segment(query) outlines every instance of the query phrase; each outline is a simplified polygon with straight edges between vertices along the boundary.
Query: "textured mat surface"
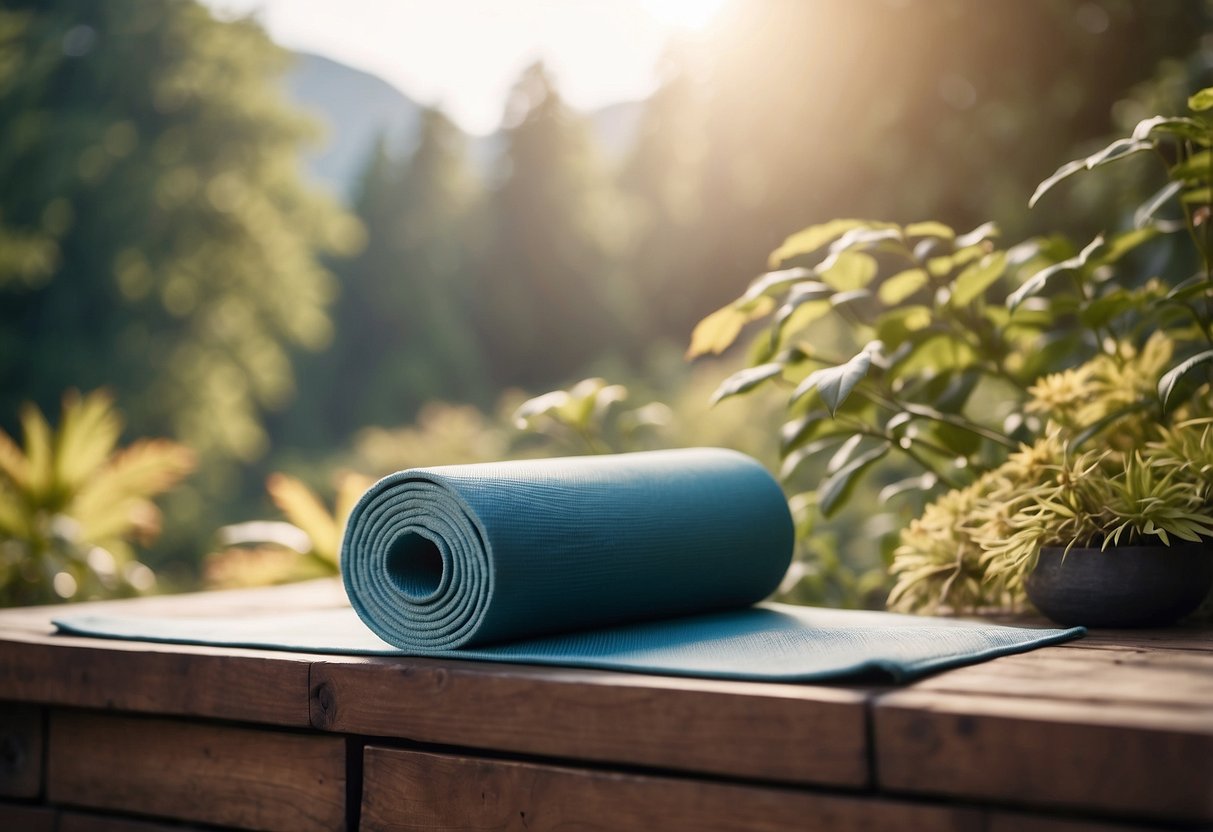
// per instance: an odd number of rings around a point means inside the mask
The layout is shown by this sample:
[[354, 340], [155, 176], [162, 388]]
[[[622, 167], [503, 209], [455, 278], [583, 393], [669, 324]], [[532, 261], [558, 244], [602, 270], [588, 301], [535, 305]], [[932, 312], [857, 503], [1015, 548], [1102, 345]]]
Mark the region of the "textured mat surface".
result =
[[372, 487], [353, 510], [343, 544], [343, 578], [353, 608], [249, 619], [141, 619], [68, 615], [55, 622], [65, 632], [109, 637], [325, 652], [424, 655], [729, 678], [812, 680], [876, 671], [898, 679], [1075, 637], [1083, 630], [1036, 630], [880, 613], [840, 611], [756, 603], [775, 590], [791, 559], [794, 529], [782, 491], [756, 461], [730, 450], [686, 450], [416, 469], [391, 475]]

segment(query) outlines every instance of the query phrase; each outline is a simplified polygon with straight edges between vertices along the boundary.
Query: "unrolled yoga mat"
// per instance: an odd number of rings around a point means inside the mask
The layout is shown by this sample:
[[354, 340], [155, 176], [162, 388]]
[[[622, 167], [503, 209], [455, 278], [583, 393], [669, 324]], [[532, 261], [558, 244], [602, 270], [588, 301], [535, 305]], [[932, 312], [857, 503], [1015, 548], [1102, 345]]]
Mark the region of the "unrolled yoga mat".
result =
[[686, 450], [439, 467], [399, 472], [378, 482], [360, 499], [348, 522], [342, 547], [342, 573], [352, 607], [282, 616], [212, 619], [63, 616], [54, 622], [64, 632], [105, 637], [339, 653], [435, 656], [711, 677], [798, 681], [879, 672], [896, 679], [1075, 638], [1083, 630], [1037, 630], [914, 616], [757, 604], [777, 587], [791, 560], [794, 531], [779, 484], [755, 461], [737, 452], [714, 449]]

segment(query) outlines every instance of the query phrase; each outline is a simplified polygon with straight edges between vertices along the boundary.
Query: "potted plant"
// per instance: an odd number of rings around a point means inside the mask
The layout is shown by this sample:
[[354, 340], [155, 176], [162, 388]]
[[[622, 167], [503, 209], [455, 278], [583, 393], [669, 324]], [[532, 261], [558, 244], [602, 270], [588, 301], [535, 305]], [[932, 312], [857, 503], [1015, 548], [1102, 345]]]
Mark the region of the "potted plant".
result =
[[[737, 300], [703, 320], [693, 334], [690, 355], [721, 351], [753, 320], [767, 321], [750, 347], [750, 366], [722, 382], [717, 399], [778, 383], [790, 387], [789, 418], [781, 431], [784, 478], [823, 516], [838, 511], [858, 479], [894, 460], [926, 470], [883, 489], [882, 503], [919, 492], [934, 498], [902, 532], [893, 557], [891, 608], [946, 610], [1019, 603], [1026, 593], [1045, 611], [1077, 623], [1115, 623], [1054, 603], [1059, 575], [1079, 576], [1080, 595], [1094, 585], [1142, 584], [1144, 579], [1114, 572], [1098, 579], [1078, 575], [1087, 554], [1160, 543], [1197, 573], [1177, 580], [1196, 596], [1208, 566], [1207, 539], [1212, 536], [1209, 367], [1213, 357], [1213, 245], [1210, 208], [1213, 181], [1212, 87], [1190, 97], [1190, 116], [1146, 118], [1132, 133], [1090, 156], [1064, 165], [1035, 191], [1031, 205], [1067, 177], [1139, 154], [1152, 153], [1163, 161], [1167, 181], [1134, 212], [1133, 228], [1097, 237], [1079, 250], [1056, 236], [1000, 250], [993, 223], [961, 236], [939, 223], [894, 224], [842, 219], [795, 234], [771, 255], [772, 271], [758, 277]], [[1199, 266], [1191, 276], [1141, 273], [1139, 252], [1168, 243], [1185, 231]], [[1156, 623], [1179, 612], [1148, 612], [1146, 599], [1114, 602], [1137, 613], [1120, 623]], [[1154, 558], [1159, 575], [1183, 575], [1174, 558]], [[1096, 559], [1100, 572], [1124, 559]]]
[[1094, 626], [1144, 626], [1169, 623], [1197, 608], [1213, 583], [1213, 552], [1206, 543], [1213, 534], [1213, 413], [1206, 398], [1185, 403], [1169, 426], [1142, 409], [1126, 412], [1126, 403], [1145, 400], [1173, 352], [1169, 337], [1156, 333], [1140, 351], [1125, 344], [1078, 367], [1046, 377], [1034, 386], [1026, 409], [1046, 419], [1042, 435], [970, 485], [943, 495], [903, 532], [892, 568], [897, 581], [888, 600], [892, 609], [929, 611], [1017, 603], [1026, 595], [1040, 611], [1060, 623]]

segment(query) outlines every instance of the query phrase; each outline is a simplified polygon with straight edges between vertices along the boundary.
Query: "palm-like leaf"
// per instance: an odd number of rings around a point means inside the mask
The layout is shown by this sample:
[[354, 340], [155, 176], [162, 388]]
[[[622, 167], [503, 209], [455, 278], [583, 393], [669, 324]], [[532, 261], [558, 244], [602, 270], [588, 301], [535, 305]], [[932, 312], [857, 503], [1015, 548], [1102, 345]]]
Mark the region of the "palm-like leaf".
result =
[[0, 482], [7, 481], [12, 488], [23, 490], [28, 487], [29, 475], [29, 464], [24, 452], [6, 432], [0, 430]]
[[80, 488], [70, 506], [70, 515], [79, 522], [85, 535], [122, 536], [141, 527], [140, 513], [147, 515], [148, 498], [169, 489], [193, 469], [195, 462], [194, 454], [188, 448], [167, 440], [140, 440], [115, 455]]
[[300, 481], [281, 473], [270, 475], [266, 486], [271, 499], [289, 521], [306, 533], [312, 542], [312, 552], [335, 565], [340, 542], [340, 528], [337, 521], [314, 493]]
[[99, 390], [83, 397], [73, 392], [65, 396], [61, 421], [55, 444], [55, 480], [67, 491], [77, 489], [95, 475], [114, 451], [123, 425], [114, 409], [111, 396]]
[[25, 442], [25, 455], [27, 462], [26, 491], [34, 502], [52, 501], [54, 497], [54, 446], [51, 427], [41, 411], [30, 403], [21, 409], [20, 416]]

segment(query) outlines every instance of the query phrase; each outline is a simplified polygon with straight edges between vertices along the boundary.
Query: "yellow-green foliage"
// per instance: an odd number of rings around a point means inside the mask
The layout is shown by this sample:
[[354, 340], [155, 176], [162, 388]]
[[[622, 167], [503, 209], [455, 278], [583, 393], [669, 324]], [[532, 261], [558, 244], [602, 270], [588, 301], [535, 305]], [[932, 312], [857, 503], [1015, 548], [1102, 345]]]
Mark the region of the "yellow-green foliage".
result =
[[123, 424], [108, 394], [95, 392], [84, 397], [71, 392], [64, 397], [59, 430], [54, 430], [40, 410], [28, 403], [20, 413], [24, 442], [22, 447], [0, 430], [0, 605], [16, 605], [129, 594], [150, 588], [155, 580], [150, 569], [136, 560], [132, 543], [149, 543], [159, 532], [159, 512], [151, 498], [168, 489], [193, 468], [195, 458], [189, 449], [167, 440], [141, 439], [120, 450], [117, 446]]
[[273, 502], [285, 517], [285, 521], [255, 522], [232, 525], [219, 530], [225, 548], [208, 558], [205, 569], [208, 586], [222, 588], [284, 583], [312, 578], [339, 574], [341, 540], [349, 515], [358, 499], [372, 483], [370, 478], [354, 473], [346, 472], [339, 476], [334, 507], [331, 512], [316, 494], [301, 481], [281, 473], [271, 474], [265, 486]]
[[1041, 547], [1105, 547], [1118, 544], [1195, 542], [1213, 536], [1213, 421], [1208, 415], [1210, 392], [1207, 384], [1169, 427], [1139, 404], [1151, 394], [1172, 353], [1168, 338], [1155, 334], [1139, 352], [1124, 343], [1075, 368], [1046, 377], [1033, 386], [1026, 409], [1046, 419], [1042, 437], [967, 488], [949, 492], [931, 504], [902, 534], [891, 571], [898, 580], [888, 600], [891, 608], [906, 610], [964, 609], [1022, 601], [1024, 577], [1034, 565]]

